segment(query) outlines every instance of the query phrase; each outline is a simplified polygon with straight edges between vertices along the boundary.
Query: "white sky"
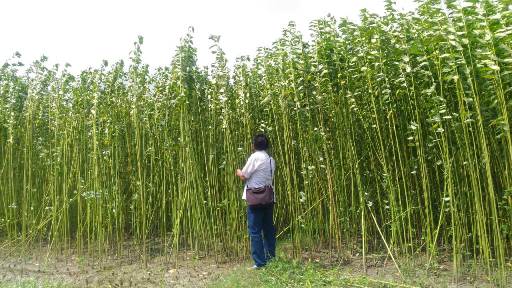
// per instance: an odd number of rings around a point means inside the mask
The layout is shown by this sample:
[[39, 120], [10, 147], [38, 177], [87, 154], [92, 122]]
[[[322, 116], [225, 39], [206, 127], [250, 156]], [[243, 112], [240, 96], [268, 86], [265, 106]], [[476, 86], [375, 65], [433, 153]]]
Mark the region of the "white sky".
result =
[[[139, 34], [144, 37], [143, 53], [144, 61], [152, 66], [161, 66], [169, 64], [181, 37], [185, 35], [189, 26], [195, 27], [195, 45], [198, 49], [198, 60], [200, 65], [208, 65], [211, 60], [209, 49], [211, 43], [207, 36], [212, 35], [221, 35], [221, 45], [232, 65], [236, 57], [243, 55], [253, 55], [258, 47], [268, 46], [279, 37], [283, 28], [293, 19], [303, 33], [309, 35], [308, 26], [310, 21], [324, 16], [330, 13], [338, 18], [343, 17], [356, 21], [362, 7], [382, 15], [384, 3], [382, 0], [214, 0], [186, 0], [180, 1], [144, 0], [0, 0], [0, 63], [6, 62], [17, 50], [23, 55], [22, 61], [27, 64], [43, 55], [49, 56], [50, 63], [72, 64], [71, 70], [75, 72], [88, 67], [99, 67], [103, 59], [107, 59], [111, 63], [119, 59], [127, 59], [134, 42]], [[399, 9], [410, 10], [414, 7], [413, 0], [397, 0]]]

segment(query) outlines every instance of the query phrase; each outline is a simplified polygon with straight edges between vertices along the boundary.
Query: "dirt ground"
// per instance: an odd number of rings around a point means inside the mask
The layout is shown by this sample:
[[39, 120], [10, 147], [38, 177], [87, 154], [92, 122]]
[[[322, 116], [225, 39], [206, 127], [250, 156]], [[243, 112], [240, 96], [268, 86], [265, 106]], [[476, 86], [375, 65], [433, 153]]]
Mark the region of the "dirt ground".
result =
[[[134, 246], [127, 246], [123, 251], [123, 256], [110, 255], [92, 256], [80, 256], [73, 250], [50, 251], [46, 248], [32, 248], [26, 251], [0, 250], [0, 283], [14, 283], [30, 280], [40, 283], [65, 284], [75, 287], [204, 287], [231, 272], [250, 265], [249, 255], [244, 259], [225, 259], [202, 256], [192, 252], [181, 252], [173, 256], [169, 252], [167, 257], [160, 252], [147, 257], [146, 266]], [[453, 278], [450, 262], [446, 259], [427, 269], [425, 265], [426, 260], [419, 257], [407, 260], [401, 259], [400, 264], [401, 272], [399, 273], [392, 261], [386, 254], [370, 255], [366, 258], [366, 271], [362, 270], [363, 265], [361, 255], [339, 254], [322, 251], [300, 253], [303, 262], [314, 262], [327, 269], [337, 269], [344, 275], [356, 277], [365, 276], [380, 281], [392, 283], [401, 283], [408, 287], [494, 287], [482, 271], [467, 271], [457, 279]], [[279, 247], [286, 251], [287, 247], [284, 245]]]
[[[458, 276], [454, 278], [453, 265], [448, 255], [441, 256], [434, 262], [429, 263], [428, 257], [424, 254], [419, 254], [413, 257], [397, 259], [400, 272], [397, 268], [388, 254], [371, 254], [366, 256], [366, 262], [364, 266], [361, 255], [339, 254], [333, 253], [326, 251], [312, 251], [308, 252], [303, 252], [301, 256], [303, 262], [315, 262], [321, 266], [327, 268], [336, 269], [340, 271], [342, 275], [356, 277], [360, 277], [364, 276], [377, 281], [383, 283], [385, 287], [423, 287], [447, 287], [468, 288], [473, 287], [486, 288], [497, 287], [488, 276], [484, 267], [480, 265], [472, 265], [468, 263], [462, 267], [459, 267], [460, 271]], [[512, 268], [507, 275], [508, 282], [503, 286], [508, 287], [512, 287]], [[392, 283], [395, 285], [387, 285], [384, 283]], [[367, 269], [362, 269], [365, 265]]]
[[147, 266], [140, 257], [127, 255], [120, 257], [112, 256], [102, 257], [96, 260], [92, 257], [79, 257], [72, 251], [67, 251], [59, 255], [54, 255], [42, 249], [36, 252], [32, 251], [21, 256], [17, 253], [0, 254], [0, 283], [15, 283], [30, 280], [40, 283], [48, 283], [69, 284], [74, 287], [204, 287], [222, 275], [244, 264], [234, 262], [220, 261], [212, 258], [200, 257], [191, 252], [181, 252], [177, 257], [152, 256], [147, 258]]

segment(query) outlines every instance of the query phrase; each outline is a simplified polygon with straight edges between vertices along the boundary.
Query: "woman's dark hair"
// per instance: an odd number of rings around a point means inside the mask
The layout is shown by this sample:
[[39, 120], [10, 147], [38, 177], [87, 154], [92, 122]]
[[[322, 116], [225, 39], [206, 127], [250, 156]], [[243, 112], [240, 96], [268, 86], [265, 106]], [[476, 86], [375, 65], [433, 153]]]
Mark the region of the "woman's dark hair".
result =
[[253, 139], [253, 143], [254, 149], [259, 151], [263, 150], [267, 150], [269, 146], [269, 141], [266, 135], [262, 133], [258, 133], [260, 134], [256, 134]]

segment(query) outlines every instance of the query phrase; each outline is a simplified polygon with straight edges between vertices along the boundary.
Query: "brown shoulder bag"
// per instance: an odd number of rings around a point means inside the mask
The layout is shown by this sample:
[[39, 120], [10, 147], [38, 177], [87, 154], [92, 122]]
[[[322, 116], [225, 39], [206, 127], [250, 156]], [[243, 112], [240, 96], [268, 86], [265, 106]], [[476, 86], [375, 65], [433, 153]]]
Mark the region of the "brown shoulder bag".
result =
[[[247, 187], [246, 192], [246, 201], [249, 206], [265, 206], [270, 205], [274, 203], [274, 193], [272, 185], [264, 185], [266, 186], [253, 188]], [[272, 168], [271, 159], [269, 156], [270, 170], [271, 178], [272, 180]]]

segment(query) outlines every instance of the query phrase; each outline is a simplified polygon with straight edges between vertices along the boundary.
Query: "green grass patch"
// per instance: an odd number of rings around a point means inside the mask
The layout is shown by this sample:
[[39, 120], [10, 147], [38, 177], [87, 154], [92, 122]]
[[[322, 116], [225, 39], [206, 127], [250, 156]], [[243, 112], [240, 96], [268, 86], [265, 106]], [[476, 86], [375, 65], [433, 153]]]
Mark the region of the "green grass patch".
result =
[[210, 287], [413, 287], [401, 284], [382, 281], [362, 276], [352, 276], [344, 275], [339, 269], [333, 268], [324, 268], [317, 264], [313, 263], [304, 263], [292, 260], [276, 259], [265, 267], [257, 270], [249, 270], [245, 268], [238, 268], [215, 282], [211, 283]]

